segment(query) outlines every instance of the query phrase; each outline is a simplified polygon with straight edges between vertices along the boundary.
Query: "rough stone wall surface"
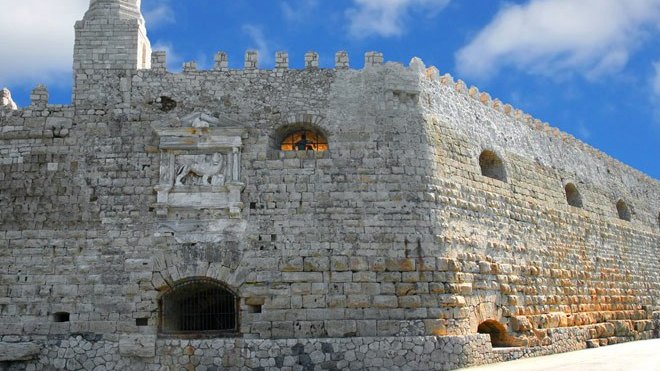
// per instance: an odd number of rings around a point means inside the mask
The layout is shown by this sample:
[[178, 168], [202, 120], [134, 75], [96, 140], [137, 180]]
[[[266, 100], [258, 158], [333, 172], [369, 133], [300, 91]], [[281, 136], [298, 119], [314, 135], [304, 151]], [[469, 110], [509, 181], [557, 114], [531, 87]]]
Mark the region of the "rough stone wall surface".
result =
[[[44, 342], [39, 352], [23, 362], [0, 363], [6, 370], [110, 370], [114, 369], [129, 370], [265, 370], [270, 369], [289, 370], [449, 370], [481, 364], [505, 361], [584, 349], [588, 346], [597, 346], [641, 339], [636, 337], [611, 337], [596, 343], [589, 343], [589, 328], [553, 329], [554, 344], [545, 346], [531, 347], [493, 348], [487, 334], [459, 336], [408, 336], [365, 338], [359, 337], [337, 338], [278, 339], [158, 339], [154, 336], [137, 335], [152, 348], [146, 352], [122, 347], [123, 338], [84, 334], [50, 339]], [[23, 343], [8, 343], [15, 345], [12, 349], [27, 349]]]
[[[74, 105], [48, 106], [46, 88], [35, 89], [30, 107], [0, 111], [0, 355], [21, 348], [21, 358], [0, 358], [15, 369], [159, 369], [156, 365], [250, 369], [292, 369], [361, 368], [444, 369], [650, 338], [659, 326], [652, 313], [660, 308], [659, 224], [660, 186], [656, 181], [537, 121], [414, 60], [409, 67], [383, 62], [380, 53], [369, 53], [364, 70], [347, 69], [347, 56], [339, 53], [337, 69], [319, 69], [311, 52], [305, 70], [288, 70], [288, 56], [279, 53], [276, 70], [258, 70], [255, 53], [247, 53], [245, 70], [229, 70], [225, 53], [218, 53], [216, 70], [199, 72], [192, 63], [179, 75], [165, 71], [165, 53], [154, 53], [153, 69], [138, 70], [132, 63], [97, 64], [91, 55], [76, 51]], [[237, 332], [230, 338], [191, 340], [168, 337], [161, 333], [160, 299], [182, 280], [202, 277], [217, 280], [237, 295], [239, 303]], [[214, 152], [223, 166], [195, 186], [180, 185], [173, 164], [207, 156]], [[293, 129], [312, 129], [327, 136], [329, 151], [280, 151], [279, 142]], [[476, 335], [479, 324], [494, 320], [506, 329], [507, 342], [519, 348], [491, 351], [488, 335]], [[506, 182], [482, 176], [478, 158], [483, 150], [495, 151], [504, 161]], [[135, 45], [143, 30], [120, 22], [105, 26], [127, 33], [126, 44]], [[567, 205], [564, 185], [574, 183], [582, 196], [583, 208]], [[615, 204], [621, 199], [629, 205], [632, 221], [619, 220]], [[77, 36], [79, 46], [98, 38], [86, 23]]]

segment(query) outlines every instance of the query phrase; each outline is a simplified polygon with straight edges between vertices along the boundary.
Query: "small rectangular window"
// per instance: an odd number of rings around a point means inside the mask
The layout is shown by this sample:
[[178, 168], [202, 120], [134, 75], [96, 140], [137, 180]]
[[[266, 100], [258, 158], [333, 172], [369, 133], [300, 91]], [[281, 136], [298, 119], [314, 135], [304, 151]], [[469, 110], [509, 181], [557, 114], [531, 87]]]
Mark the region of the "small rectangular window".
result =
[[65, 322], [69, 322], [70, 320], [70, 313], [66, 312], [57, 312], [52, 314], [52, 318], [53, 322], [59, 322], [57, 323]]
[[262, 305], [248, 305], [248, 312], [251, 313], [262, 313]]

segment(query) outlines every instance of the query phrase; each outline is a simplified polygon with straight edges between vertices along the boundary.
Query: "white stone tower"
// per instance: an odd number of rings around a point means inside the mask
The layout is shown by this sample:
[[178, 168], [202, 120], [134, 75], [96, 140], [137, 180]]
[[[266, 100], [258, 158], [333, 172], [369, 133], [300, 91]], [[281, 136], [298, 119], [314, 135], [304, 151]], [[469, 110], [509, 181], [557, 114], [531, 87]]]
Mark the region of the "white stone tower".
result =
[[151, 47], [146, 31], [145, 22], [140, 10], [141, 0], [90, 0], [90, 6], [82, 21], [76, 22], [75, 29], [74, 64], [74, 77], [76, 89], [83, 83], [102, 71], [134, 71], [138, 69], [149, 69], [151, 62]]
[[142, 18], [140, 11], [140, 6], [141, 0], [120, 0], [116, 1], [112, 0], [90, 0], [90, 6], [85, 15], [85, 20], [88, 20], [102, 18], [116, 18], [118, 17], [122, 19], [138, 19]]

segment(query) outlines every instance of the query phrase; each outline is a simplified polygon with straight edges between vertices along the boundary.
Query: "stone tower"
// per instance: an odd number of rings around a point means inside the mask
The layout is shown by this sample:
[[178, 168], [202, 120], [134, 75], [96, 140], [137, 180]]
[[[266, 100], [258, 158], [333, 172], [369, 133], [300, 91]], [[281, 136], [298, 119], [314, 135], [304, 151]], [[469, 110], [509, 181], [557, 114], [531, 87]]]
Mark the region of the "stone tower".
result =
[[140, 10], [141, 0], [90, 0], [90, 6], [83, 19], [75, 23], [74, 70], [74, 101], [79, 98], [76, 93], [82, 85], [90, 82], [90, 78], [102, 71], [116, 71], [120, 73], [142, 69], [149, 69], [151, 62], [151, 46], [146, 31], [145, 22]]

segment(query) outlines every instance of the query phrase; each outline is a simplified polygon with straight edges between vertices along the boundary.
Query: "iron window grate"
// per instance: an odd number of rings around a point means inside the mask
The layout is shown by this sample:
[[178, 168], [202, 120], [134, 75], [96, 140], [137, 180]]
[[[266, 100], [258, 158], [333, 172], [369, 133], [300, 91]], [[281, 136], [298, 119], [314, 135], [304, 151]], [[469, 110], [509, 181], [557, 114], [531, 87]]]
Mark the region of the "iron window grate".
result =
[[211, 332], [235, 332], [237, 328], [237, 297], [227, 290], [207, 280], [192, 280], [183, 284], [178, 285], [161, 299], [161, 332], [168, 334], [189, 334]]

